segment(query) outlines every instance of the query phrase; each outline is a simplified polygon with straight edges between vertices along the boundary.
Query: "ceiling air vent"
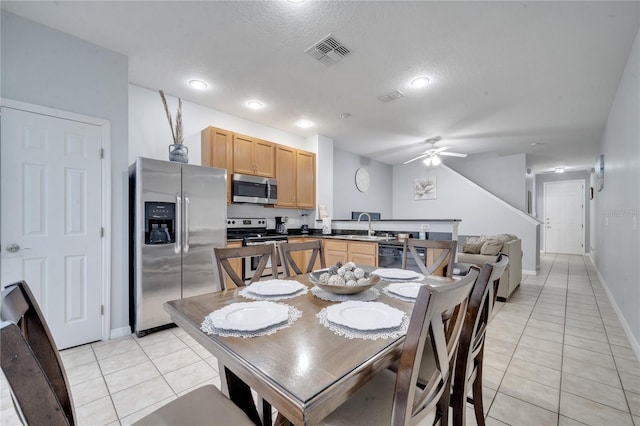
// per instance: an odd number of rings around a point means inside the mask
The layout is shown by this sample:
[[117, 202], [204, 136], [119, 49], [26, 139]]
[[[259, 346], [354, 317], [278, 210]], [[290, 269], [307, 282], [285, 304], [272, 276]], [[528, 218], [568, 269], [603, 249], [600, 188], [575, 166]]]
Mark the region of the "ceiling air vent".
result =
[[401, 98], [404, 97], [404, 94], [398, 90], [396, 90], [389, 93], [379, 96], [378, 95], [378, 100], [379, 100], [384, 103], [387, 103]]
[[351, 53], [350, 50], [329, 34], [320, 41], [316, 43], [312, 46], [305, 50], [305, 52], [317, 60], [328, 66], [340, 61], [343, 58]]

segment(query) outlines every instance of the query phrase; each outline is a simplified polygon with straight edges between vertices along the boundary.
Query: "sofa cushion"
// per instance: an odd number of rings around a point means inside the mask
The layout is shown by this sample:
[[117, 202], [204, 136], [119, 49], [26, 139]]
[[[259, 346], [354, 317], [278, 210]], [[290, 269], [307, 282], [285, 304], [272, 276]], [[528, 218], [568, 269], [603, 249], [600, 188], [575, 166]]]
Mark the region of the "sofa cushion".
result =
[[479, 254], [484, 243], [486, 240], [478, 237], [471, 237], [464, 242], [462, 246], [462, 252], [464, 253]]
[[502, 248], [504, 242], [496, 238], [491, 238], [484, 242], [480, 250], [480, 254], [485, 255], [497, 255]]
[[482, 267], [485, 263], [490, 262], [492, 263], [497, 261], [497, 256], [490, 256], [478, 254], [463, 253], [459, 253], [457, 258], [457, 262], [462, 263], [468, 263], [476, 265]]

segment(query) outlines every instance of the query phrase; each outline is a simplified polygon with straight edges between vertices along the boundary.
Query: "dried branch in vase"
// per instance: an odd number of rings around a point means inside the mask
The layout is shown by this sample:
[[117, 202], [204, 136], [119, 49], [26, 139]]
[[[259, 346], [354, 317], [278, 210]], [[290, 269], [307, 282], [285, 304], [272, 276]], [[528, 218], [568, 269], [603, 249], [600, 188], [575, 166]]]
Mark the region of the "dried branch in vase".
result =
[[178, 110], [176, 116], [176, 125], [174, 130], [172, 118], [168, 108], [167, 102], [163, 91], [161, 89], [159, 92], [162, 100], [169, 124], [171, 129], [173, 140], [175, 144], [182, 144], [184, 139], [183, 135], [182, 112], [182, 100], [178, 97]]

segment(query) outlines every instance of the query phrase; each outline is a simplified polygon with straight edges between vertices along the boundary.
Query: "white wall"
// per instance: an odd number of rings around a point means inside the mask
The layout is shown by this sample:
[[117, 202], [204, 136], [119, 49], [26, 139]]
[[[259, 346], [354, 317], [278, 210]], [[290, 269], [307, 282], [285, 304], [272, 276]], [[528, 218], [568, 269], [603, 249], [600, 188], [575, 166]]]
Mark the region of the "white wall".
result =
[[[210, 126], [217, 127], [312, 152], [316, 152], [317, 144], [302, 137], [231, 115], [191, 102], [183, 101], [183, 112], [184, 144], [189, 148], [189, 164], [201, 165], [201, 131]], [[138, 156], [162, 160], [168, 160], [168, 146], [173, 143], [172, 135], [159, 93], [130, 83], [129, 88], [129, 151], [128, 155], [129, 163], [133, 163]], [[177, 98], [165, 93], [170, 111], [175, 122], [175, 115], [178, 103]]]
[[[318, 135], [316, 139], [318, 148], [317, 155], [317, 173], [316, 186], [317, 204], [326, 206], [329, 217], [333, 217], [334, 193], [334, 140], [324, 136]], [[315, 218], [320, 219], [317, 208]], [[316, 226], [320, 227], [320, 225], [315, 225]]]
[[[334, 173], [333, 180], [333, 219], [351, 219], [351, 211], [380, 212], [382, 219], [393, 219], [392, 212], [393, 168], [389, 165], [334, 147], [333, 160], [333, 169]], [[365, 192], [360, 192], [355, 185], [355, 175], [357, 168], [366, 168], [370, 176], [370, 189]]]
[[[459, 229], [459, 235], [490, 235], [500, 233], [508, 233], [516, 235], [522, 240], [523, 258], [523, 271], [534, 274], [539, 265], [539, 222], [493, 195], [484, 190], [478, 185], [446, 166], [427, 168], [419, 161], [407, 165], [395, 166], [393, 172], [393, 219], [442, 219], [449, 218], [462, 220]], [[433, 200], [414, 200], [414, 179], [426, 177], [435, 178], [437, 187], [436, 192], [437, 198]]]
[[523, 212], [527, 212], [526, 197], [526, 154], [520, 154], [501, 156], [495, 153], [472, 155], [466, 158], [445, 158], [446, 165]]
[[604, 172], [604, 190], [595, 193], [595, 247], [593, 258], [606, 286], [609, 290], [626, 321], [628, 329], [635, 339], [635, 352], [640, 356], [640, 272], [640, 238], [639, 229], [640, 193], [639, 189], [640, 175], [640, 84], [639, 80], [640, 64], [640, 35], [637, 35], [614, 99], [600, 145], [600, 153], [604, 154], [605, 167]]
[[128, 128], [128, 57], [61, 32], [45, 27], [2, 10], [1, 35], [1, 85], [2, 97], [109, 120], [111, 133], [111, 156], [112, 196], [111, 223], [112, 245], [111, 253], [112, 267], [111, 328], [116, 329], [129, 326], [128, 301], [128, 226], [126, 212], [128, 208], [128, 176], [127, 172]]

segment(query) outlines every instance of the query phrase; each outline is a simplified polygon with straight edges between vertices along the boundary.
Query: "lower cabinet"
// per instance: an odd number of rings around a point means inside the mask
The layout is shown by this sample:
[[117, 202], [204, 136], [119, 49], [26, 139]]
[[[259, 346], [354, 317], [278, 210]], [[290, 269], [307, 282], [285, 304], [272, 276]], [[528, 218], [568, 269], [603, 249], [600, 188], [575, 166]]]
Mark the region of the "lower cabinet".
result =
[[378, 250], [378, 243], [355, 241], [349, 241], [334, 239], [324, 239], [325, 258], [328, 267], [334, 265], [338, 262], [345, 263], [351, 261], [361, 265], [378, 266], [378, 258], [377, 254]]
[[[243, 258], [237, 258], [235, 259], [230, 259], [229, 262], [232, 266], [234, 271], [242, 278], [242, 264]], [[226, 247], [242, 247], [242, 242], [238, 241], [234, 241], [230, 242], [227, 242]], [[235, 286], [232, 280], [228, 277], [226, 277], [226, 285], [225, 283], [226, 288], [234, 288]]]
[[[306, 251], [292, 252], [292, 257], [295, 262], [303, 271], [311, 260], [312, 251], [308, 250]], [[301, 237], [289, 237], [288, 240], [289, 243], [299, 243], [313, 241], [317, 240], [317, 238]], [[319, 257], [318, 257], [315, 262], [313, 270], [321, 269], [321, 265]]]

